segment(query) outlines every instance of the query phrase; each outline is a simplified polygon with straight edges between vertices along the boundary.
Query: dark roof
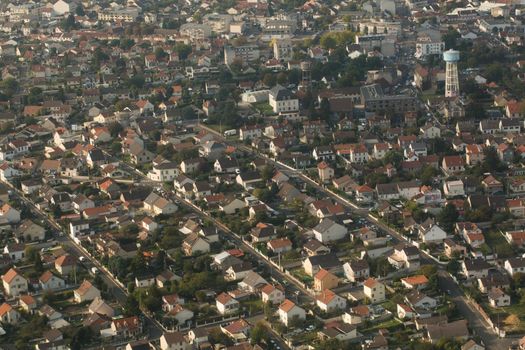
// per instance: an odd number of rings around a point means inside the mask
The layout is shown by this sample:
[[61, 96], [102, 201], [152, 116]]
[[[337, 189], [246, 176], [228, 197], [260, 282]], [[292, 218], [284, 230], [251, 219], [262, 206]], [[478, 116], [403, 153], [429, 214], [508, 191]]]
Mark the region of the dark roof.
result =
[[317, 255], [306, 258], [306, 260], [309, 260], [313, 267], [314, 266], [318, 266], [327, 269], [334, 268], [342, 265], [341, 264], [341, 263], [337, 257], [334, 253], [328, 253], [330, 254], [321, 255]]

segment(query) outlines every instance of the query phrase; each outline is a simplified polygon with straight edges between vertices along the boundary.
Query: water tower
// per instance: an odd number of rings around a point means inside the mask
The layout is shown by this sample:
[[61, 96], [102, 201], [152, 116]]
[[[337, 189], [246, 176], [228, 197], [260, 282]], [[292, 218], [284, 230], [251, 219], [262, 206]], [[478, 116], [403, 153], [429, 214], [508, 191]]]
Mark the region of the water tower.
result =
[[302, 61], [300, 64], [301, 74], [302, 72], [301, 83], [301, 87], [303, 90], [307, 90], [310, 88], [311, 80], [311, 63], [307, 61]]
[[444, 52], [443, 55], [444, 60], [446, 63], [446, 70], [445, 93], [445, 97], [455, 97], [459, 96], [459, 85], [458, 66], [457, 68], [460, 55], [459, 51], [454, 50], [450, 49], [450, 50]]

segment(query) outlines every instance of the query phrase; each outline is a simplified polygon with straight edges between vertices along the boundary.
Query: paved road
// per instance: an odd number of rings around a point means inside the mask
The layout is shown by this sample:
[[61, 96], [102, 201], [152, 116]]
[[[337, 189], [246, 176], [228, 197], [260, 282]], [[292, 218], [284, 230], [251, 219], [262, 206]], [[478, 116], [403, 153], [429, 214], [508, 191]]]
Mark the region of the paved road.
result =
[[[98, 260], [85, 253], [84, 249], [81, 247], [66, 233], [66, 234], [56, 237], [56, 240], [71, 248], [78, 257], [83, 256], [93, 266], [97, 267], [101, 273], [100, 275], [105, 284], [109, 287], [109, 291], [117, 300], [122, 305], [124, 305], [126, 301], [128, 293], [126, 289], [116, 280], [113, 277], [99, 262]], [[12, 190], [12, 194], [25, 203], [34, 215], [47, 223], [51, 227], [55, 229], [57, 233], [65, 231], [55, 220], [51, 218], [44, 212], [35, 206], [36, 205], [19, 190], [7, 182], [2, 182]], [[158, 322], [144, 314], [146, 323], [145, 326], [149, 333], [150, 339], [159, 339], [163, 332], [162, 329]]]
[[487, 349], [507, 349], [516, 340], [511, 338], [499, 338], [489, 325], [471, 303], [464, 295], [462, 291], [458, 285], [447, 272], [442, 270], [438, 272], [438, 280], [440, 288], [445, 291], [449, 291], [449, 295], [456, 304], [460, 312], [465, 316], [469, 323], [469, 327], [473, 329], [474, 333], [482, 339]]
[[[484, 321], [480, 313], [472, 307], [467, 298], [454, 280], [449, 275], [447, 279], [443, 277], [443, 264], [439, 264], [434, 258], [421, 250], [422, 258], [422, 262], [430, 264], [436, 265], [440, 271], [439, 275], [441, 283], [454, 293], [454, 300], [463, 316], [469, 321], [469, 326], [473, 329], [476, 334], [480, 336], [487, 345], [487, 349], [507, 349], [513, 340], [499, 338], [494, 330]], [[244, 151], [254, 154], [266, 160], [284, 173], [300, 179], [304, 182], [309, 184], [325, 196], [330, 197], [336, 202], [341, 204], [358, 215], [363, 217], [383, 230], [399, 241], [411, 244], [406, 237], [400, 234], [395, 230], [383, 223], [379, 221], [365, 210], [342, 198], [328, 191], [322, 186], [304, 175], [301, 171], [283, 165], [265, 155], [255, 151], [247, 146], [235, 142], [233, 145]], [[201, 124], [200, 127], [214, 134], [219, 138], [227, 143], [232, 144], [216, 131]]]

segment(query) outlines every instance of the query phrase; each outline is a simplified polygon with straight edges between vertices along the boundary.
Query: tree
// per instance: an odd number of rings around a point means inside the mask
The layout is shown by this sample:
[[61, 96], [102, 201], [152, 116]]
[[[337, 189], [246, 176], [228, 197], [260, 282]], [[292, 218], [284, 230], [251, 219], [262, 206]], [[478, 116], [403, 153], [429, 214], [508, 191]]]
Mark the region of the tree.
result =
[[454, 204], [447, 204], [441, 211], [438, 217], [438, 221], [442, 226], [442, 228], [446, 231], [450, 233], [453, 229], [453, 226], [457, 221], [459, 217], [459, 214]]
[[266, 342], [268, 338], [268, 331], [266, 327], [262, 322], [258, 322], [252, 330], [251, 329], [250, 336], [250, 341], [252, 345], [259, 344], [264, 341]]
[[62, 29], [67, 32], [71, 30], [76, 28], [77, 24], [75, 20], [75, 18], [73, 14], [70, 14], [66, 19], [62, 21]]
[[118, 122], [113, 122], [108, 125], [108, 130], [110, 133], [112, 137], [117, 137], [120, 132], [124, 130], [123, 129], [122, 125]]
[[335, 49], [337, 47], [337, 43], [334, 37], [330, 35], [325, 35], [320, 39], [320, 43], [323, 48], [327, 50], [331, 49]]
[[91, 328], [89, 327], [81, 327], [76, 331], [72, 337], [71, 342], [71, 349], [74, 350], [79, 350], [86, 347], [86, 345], [90, 343], [92, 341], [93, 337], [93, 332]]
[[75, 10], [76, 15], [81, 16], [81, 17], [85, 15], [85, 12], [83, 7], [82, 4], [79, 4]]
[[270, 73], [266, 73], [263, 77], [263, 82], [266, 86], [271, 87], [273, 87], [276, 83], [276, 79], [275, 75]]
[[183, 43], [177, 43], [174, 48], [174, 52], [175, 50], [178, 54], [180, 59], [183, 60], [187, 59], [187, 58], [192, 51], [192, 47]]
[[124, 314], [127, 316], [134, 316], [140, 314], [140, 311], [139, 304], [134, 294], [129, 294], [126, 300], [124, 307]]
[[264, 182], [268, 182], [273, 176], [275, 172], [275, 171], [274, 167], [268, 164], [262, 169], [261, 173], [261, 177]]

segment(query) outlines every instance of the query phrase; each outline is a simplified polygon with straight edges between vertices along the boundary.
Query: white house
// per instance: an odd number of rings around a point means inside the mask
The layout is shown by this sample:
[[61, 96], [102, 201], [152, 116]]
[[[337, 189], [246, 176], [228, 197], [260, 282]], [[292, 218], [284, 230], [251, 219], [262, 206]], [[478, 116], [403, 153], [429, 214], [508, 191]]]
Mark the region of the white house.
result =
[[384, 301], [386, 298], [385, 291], [385, 287], [382, 283], [377, 280], [373, 278], [368, 278], [363, 284], [363, 291], [365, 296], [369, 299], [371, 303], [378, 303]]
[[56, 276], [50, 271], [48, 270], [41, 275], [39, 279], [39, 283], [42, 290], [57, 290], [61, 289], [65, 287], [65, 281], [62, 279]]
[[88, 281], [84, 279], [84, 281], [80, 286], [79, 288], [74, 291], [74, 298], [75, 302], [80, 303], [86, 301], [91, 301], [98, 297], [99, 299], [101, 296], [101, 294], [99, 290]]
[[432, 223], [427, 225], [420, 225], [419, 230], [419, 236], [422, 242], [427, 243], [436, 243], [441, 242], [445, 239], [447, 235], [445, 231], [441, 229], [438, 225]]
[[504, 269], [508, 272], [510, 276], [514, 276], [514, 274], [519, 273], [525, 273], [525, 258], [521, 257], [514, 257], [506, 260], [504, 264]]
[[333, 311], [340, 310], [344, 310], [346, 307], [346, 299], [343, 298], [336, 294], [332, 290], [326, 289], [320, 293], [316, 298], [316, 305], [323, 311], [328, 313]]
[[324, 218], [318, 225], [313, 228], [313, 233], [315, 237], [319, 242], [323, 243], [330, 242], [343, 239], [347, 235], [348, 231], [346, 227], [335, 222], [328, 218]]
[[280, 321], [285, 325], [290, 326], [294, 320], [306, 320], [306, 313], [304, 309], [298, 306], [289, 299], [285, 299], [283, 303], [279, 306], [278, 313]]
[[10, 296], [18, 296], [27, 293], [28, 289], [28, 282], [15, 268], [11, 268], [6, 274], [2, 275], [2, 282], [5, 293]]
[[238, 311], [239, 309], [239, 302], [230, 295], [226, 293], [222, 292], [216, 299], [216, 305], [218, 312], [222, 315], [224, 315], [234, 313]]
[[160, 339], [160, 350], [188, 350], [192, 349], [192, 345], [188, 342], [182, 332], [165, 332]]

